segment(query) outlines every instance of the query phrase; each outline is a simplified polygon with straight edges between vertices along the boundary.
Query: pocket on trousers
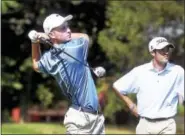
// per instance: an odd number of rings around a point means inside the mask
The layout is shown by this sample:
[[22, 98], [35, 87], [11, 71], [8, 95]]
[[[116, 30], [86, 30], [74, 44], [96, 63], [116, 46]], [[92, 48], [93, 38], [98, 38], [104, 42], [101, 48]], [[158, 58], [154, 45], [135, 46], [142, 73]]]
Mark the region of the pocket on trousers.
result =
[[176, 133], [176, 123], [175, 118], [174, 120], [173, 118], [169, 120], [169, 127], [171, 130], [173, 135], [174, 134]]
[[69, 110], [66, 114], [64, 120], [64, 125], [67, 125], [72, 124], [74, 125], [75, 123], [76, 127], [82, 127], [86, 126], [89, 122], [88, 121], [89, 117], [86, 113], [78, 111], [74, 109], [69, 109]]
[[139, 126], [139, 122], [136, 127], [136, 135], [138, 132]]
[[136, 134], [140, 134], [141, 132], [141, 124], [143, 120], [141, 119], [140, 119], [136, 127]]
[[68, 110], [65, 115], [64, 117], [63, 124], [66, 125], [67, 125], [68, 121], [68, 114], [69, 110]]
[[75, 121], [77, 122], [75, 122], [78, 127], [82, 127], [82, 128], [86, 126], [90, 123], [90, 118], [88, 114], [84, 112], [79, 112], [79, 110], [77, 114], [76, 112], [75, 119], [76, 117]]

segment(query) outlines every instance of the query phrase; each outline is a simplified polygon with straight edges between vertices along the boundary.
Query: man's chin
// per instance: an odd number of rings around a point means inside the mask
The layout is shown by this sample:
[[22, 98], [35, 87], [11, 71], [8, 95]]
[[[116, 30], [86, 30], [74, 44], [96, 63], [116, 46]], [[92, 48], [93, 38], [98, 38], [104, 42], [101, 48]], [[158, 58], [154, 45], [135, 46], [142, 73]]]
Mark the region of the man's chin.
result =
[[73, 40], [72, 39], [70, 36], [67, 41]]
[[73, 39], [69, 38], [64, 41], [67, 42], [68, 42], [72, 40]]
[[169, 62], [170, 61], [166, 59], [166, 60], [161, 61], [162, 64], [165, 64]]

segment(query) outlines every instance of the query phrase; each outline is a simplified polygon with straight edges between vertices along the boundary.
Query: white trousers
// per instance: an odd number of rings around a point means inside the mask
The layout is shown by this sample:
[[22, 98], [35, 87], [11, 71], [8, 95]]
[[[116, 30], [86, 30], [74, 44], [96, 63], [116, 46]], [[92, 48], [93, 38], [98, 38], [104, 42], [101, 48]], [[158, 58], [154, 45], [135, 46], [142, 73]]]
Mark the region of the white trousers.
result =
[[136, 128], [136, 134], [176, 134], [176, 123], [174, 119], [173, 118], [165, 119], [167, 120], [157, 121], [148, 121], [147, 119], [141, 118]]
[[75, 109], [70, 107], [65, 116], [64, 121], [64, 125], [66, 128], [67, 129], [66, 134], [105, 134], [104, 120], [105, 120], [103, 115], [101, 114], [97, 114], [97, 115], [85, 112], [78, 110]]

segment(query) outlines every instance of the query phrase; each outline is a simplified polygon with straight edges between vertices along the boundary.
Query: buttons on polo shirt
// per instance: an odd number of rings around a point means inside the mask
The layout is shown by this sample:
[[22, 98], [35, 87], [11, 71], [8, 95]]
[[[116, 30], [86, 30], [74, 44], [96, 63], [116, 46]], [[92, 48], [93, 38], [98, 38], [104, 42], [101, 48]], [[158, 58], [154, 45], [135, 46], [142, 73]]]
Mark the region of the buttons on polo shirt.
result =
[[157, 83], [159, 83], [159, 79], [160, 73], [157, 73]]

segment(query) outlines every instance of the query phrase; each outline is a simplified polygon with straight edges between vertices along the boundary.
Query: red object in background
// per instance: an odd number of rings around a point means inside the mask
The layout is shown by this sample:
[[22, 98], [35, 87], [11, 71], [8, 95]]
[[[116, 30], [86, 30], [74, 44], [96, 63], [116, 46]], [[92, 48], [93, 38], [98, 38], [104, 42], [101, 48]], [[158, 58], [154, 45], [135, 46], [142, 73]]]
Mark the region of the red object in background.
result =
[[20, 122], [20, 108], [18, 107], [14, 108], [12, 110], [12, 120], [17, 123]]
[[104, 110], [106, 103], [107, 105], [107, 101], [106, 92], [105, 91], [101, 91], [98, 95], [99, 103], [102, 109], [103, 110]]
[[38, 113], [34, 114], [30, 116], [31, 119], [29, 120], [36, 122], [34, 121], [39, 122], [40, 121], [40, 117]]

